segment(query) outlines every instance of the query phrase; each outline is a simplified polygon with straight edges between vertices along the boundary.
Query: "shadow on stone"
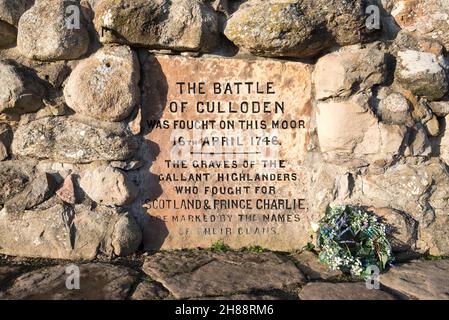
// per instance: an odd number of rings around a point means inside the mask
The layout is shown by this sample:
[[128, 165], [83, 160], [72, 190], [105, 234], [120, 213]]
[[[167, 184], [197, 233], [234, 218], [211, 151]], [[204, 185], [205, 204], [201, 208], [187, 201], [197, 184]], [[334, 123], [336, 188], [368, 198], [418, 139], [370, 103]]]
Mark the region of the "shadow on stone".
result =
[[158, 175], [151, 173], [151, 168], [154, 162], [159, 155], [161, 150], [159, 145], [144, 138], [154, 129], [154, 123], [160, 120], [164, 111], [167, 102], [168, 86], [167, 80], [157, 59], [150, 53], [147, 50], [141, 49], [138, 52], [139, 59], [141, 66], [141, 122], [140, 124], [142, 139], [141, 143], [140, 156], [144, 163], [138, 172], [139, 178], [141, 182], [141, 195], [139, 203], [136, 209], [141, 226], [143, 226], [144, 241], [144, 249], [156, 250], [161, 248], [169, 233], [165, 223], [162, 219], [152, 216], [145, 204], [157, 199], [163, 194]]

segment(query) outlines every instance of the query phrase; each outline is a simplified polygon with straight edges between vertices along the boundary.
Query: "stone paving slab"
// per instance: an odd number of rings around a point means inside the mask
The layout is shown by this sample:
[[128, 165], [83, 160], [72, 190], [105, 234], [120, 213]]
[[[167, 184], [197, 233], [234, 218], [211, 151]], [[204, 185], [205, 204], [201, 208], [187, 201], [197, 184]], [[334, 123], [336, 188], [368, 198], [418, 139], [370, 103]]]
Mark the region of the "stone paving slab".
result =
[[364, 282], [350, 283], [334, 283], [316, 282], [307, 284], [299, 293], [299, 298], [302, 300], [396, 300], [397, 298], [391, 294], [380, 290], [372, 289], [367, 289]]
[[230, 296], [236, 294], [258, 291], [280, 290], [305, 284], [306, 280], [301, 271], [287, 257], [278, 255], [274, 253], [264, 253], [260, 254], [250, 253], [216, 253], [205, 251], [179, 251], [156, 254], [147, 258], [142, 269], [151, 277], [161, 283], [178, 299], [221, 296]]
[[283, 295], [267, 294], [235, 294], [237, 295], [226, 296], [210, 297], [206, 297], [191, 299], [194, 300], [229, 300], [233, 301], [244, 300], [251, 300], [255, 301], [260, 300], [264, 301], [267, 300], [292, 300]]
[[330, 270], [328, 267], [320, 263], [317, 255], [308, 251], [304, 251], [300, 253], [293, 254], [292, 257], [295, 260], [298, 267], [306, 276], [310, 280], [326, 280], [337, 277], [342, 275], [342, 272]]
[[381, 290], [368, 290], [364, 282], [343, 282], [347, 277], [336, 276], [314, 260], [315, 255], [302, 253], [292, 255], [270, 252], [260, 253], [238, 252], [214, 252], [207, 250], [182, 251], [161, 252], [151, 255], [137, 256], [128, 260], [117, 260], [113, 264], [102, 262], [80, 264], [80, 290], [67, 290], [66, 285], [66, 271], [67, 263], [55, 265], [56, 260], [50, 260], [6, 258], [0, 255], [2, 262], [0, 266], [0, 299], [102, 300], [162, 300], [179, 299], [202, 300], [384, 300], [409, 299], [449, 299], [449, 260], [431, 261], [413, 261], [402, 265], [398, 265], [381, 275]]
[[380, 280], [383, 285], [396, 291], [420, 300], [449, 300], [449, 260], [442, 260], [438, 261], [415, 261], [398, 266], [391, 269], [386, 273], [381, 276]]
[[[23, 267], [17, 266], [10, 266], [6, 265], [4, 266], [0, 266], [0, 290], [4, 289], [9, 283], [10, 282], [18, 276], [19, 276], [23, 269]], [[0, 298], [2, 295], [0, 291], [0, 293]]]
[[144, 281], [139, 284], [131, 297], [132, 300], [162, 300], [168, 298], [170, 294], [168, 290], [167, 290], [161, 285], [159, 283]]
[[63, 265], [40, 269], [24, 274], [17, 278], [9, 289], [5, 292], [4, 299], [45, 300], [119, 300], [126, 299], [130, 293], [133, 285], [137, 280], [137, 272], [129, 268], [100, 263], [80, 264], [80, 290], [69, 290], [66, 286], [66, 265]]

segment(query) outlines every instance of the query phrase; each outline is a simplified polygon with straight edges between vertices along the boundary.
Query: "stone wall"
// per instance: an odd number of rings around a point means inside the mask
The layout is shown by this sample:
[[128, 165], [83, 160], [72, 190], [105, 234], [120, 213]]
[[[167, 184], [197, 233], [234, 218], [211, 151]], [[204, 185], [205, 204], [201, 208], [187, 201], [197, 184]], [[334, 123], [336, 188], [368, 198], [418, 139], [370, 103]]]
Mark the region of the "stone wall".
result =
[[[259, 0], [239, 1], [214, 0], [0, 0], [0, 210], [0, 254], [68, 259], [92, 259], [100, 255], [111, 257], [131, 254], [142, 248], [153, 248], [152, 235], [159, 233], [143, 205], [147, 195], [153, 160], [149, 155], [157, 140], [159, 149], [165, 146], [145, 129], [145, 114], [155, 113], [164, 89], [155, 78], [165, 76], [154, 72], [154, 56], [169, 65], [184, 58], [183, 72], [189, 72], [188, 65], [198, 68], [218, 59], [223, 67], [243, 68], [239, 61], [250, 61], [257, 66], [272, 61], [260, 74], [269, 73], [277, 67], [301, 71], [284, 75], [304, 84], [311, 83], [309, 94], [302, 97], [309, 108], [306, 151], [289, 149], [290, 155], [297, 151], [307, 175], [304, 179], [309, 207], [300, 234], [291, 234], [299, 249], [309, 241], [313, 223], [318, 221], [327, 206], [344, 203], [365, 206], [384, 219], [390, 226], [390, 234], [396, 253], [414, 252], [449, 255], [449, 132], [445, 124], [449, 118], [448, 69], [446, 50], [449, 46], [449, 2], [445, 0]], [[369, 4], [379, 7], [381, 30], [368, 27], [365, 9]], [[67, 15], [75, 13], [80, 9], [79, 25], [67, 28]], [[285, 248], [267, 240], [263, 244], [274, 249]]]

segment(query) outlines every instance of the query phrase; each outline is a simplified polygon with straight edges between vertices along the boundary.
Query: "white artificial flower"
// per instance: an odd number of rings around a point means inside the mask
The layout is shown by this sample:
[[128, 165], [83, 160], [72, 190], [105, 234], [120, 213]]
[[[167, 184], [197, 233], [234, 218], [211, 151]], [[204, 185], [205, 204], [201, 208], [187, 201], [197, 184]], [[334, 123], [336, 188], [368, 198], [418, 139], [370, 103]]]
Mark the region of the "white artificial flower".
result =
[[320, 227], [318, 223], [312, 222], [311, 223], [311, 227], [314, 232], [317, 232], [318, 231]]

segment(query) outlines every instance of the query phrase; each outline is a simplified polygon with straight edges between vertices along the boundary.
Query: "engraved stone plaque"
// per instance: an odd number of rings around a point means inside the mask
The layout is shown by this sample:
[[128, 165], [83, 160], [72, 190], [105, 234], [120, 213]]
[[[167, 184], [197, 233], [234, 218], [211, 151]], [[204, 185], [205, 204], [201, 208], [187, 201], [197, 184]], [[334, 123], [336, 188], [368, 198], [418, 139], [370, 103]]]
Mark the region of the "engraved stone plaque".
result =
[[309, 142], [311, 103], [311, 66], [302, 63], [259, 59], [250, 61], [246, 60], [204, 57], [199, 59], [176, 56], [156, 56], [150, 58], [144, 67], [149, 79], [145, 98], [152, 103], [151, 110], [144, 110], [143, 119], [147, 133], [146, 138], [152, 145], [150, 155], [153, 161], [149, 169], [153, 178], [153, 185], [147, 189], [145, 206], [150, 216], [148, 227], [145, 231], [145, 247], [151, 249], [163, 249], [209, 247], [216, 241], [221, 241], [234, 248], [248, 247], [256, 245], [277, 250], [289, 250], [303, 247], [307, 241], [307, 213], [308, 171], [303, 166]]

